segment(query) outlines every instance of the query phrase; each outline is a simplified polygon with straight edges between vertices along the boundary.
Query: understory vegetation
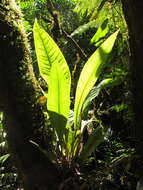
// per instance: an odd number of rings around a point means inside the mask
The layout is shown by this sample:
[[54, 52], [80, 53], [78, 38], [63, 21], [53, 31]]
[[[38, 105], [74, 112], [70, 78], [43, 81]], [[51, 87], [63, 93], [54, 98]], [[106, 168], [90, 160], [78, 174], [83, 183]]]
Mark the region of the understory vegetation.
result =
[[[30, 47], [33, 68], [41, 94], [37, 99], [43, 110], [46, 123], [45, 127], [37, 129], [41, 135], [39, 139], [31, 140], [30, 143], [43, 153], [57, 168], [63, 180], [58, 190], [70, 189], [77, 190], [135, 190], [140, 178], [137, 169], [140, 165], [141, 161], [136, 152], [132, 103], [132, 97], [129, 62], [130, 50], [128, 40], [128, 32], [120, 0], [17, 0], [16, 2], [22, 12], [22, 22], [26, 31]], [[1, 110], [0, 115], [0, 189], [5, 190], [18, 190], [23, 189], [23, 183], [8, 147], [5, 120], [5, 116]], [[0, 12], [2, 6], [0, 0]]]

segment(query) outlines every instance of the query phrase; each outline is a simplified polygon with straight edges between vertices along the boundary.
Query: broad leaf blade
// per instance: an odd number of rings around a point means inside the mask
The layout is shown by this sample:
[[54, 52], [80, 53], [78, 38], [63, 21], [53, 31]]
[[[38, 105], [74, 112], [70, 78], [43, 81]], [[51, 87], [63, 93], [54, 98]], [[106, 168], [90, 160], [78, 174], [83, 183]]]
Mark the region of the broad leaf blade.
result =
[[34, 28], [34, 38], [38, 63], [39, 68], [41, 76], [43, 77], [48, 84], [48, 99], [47, 104], [49, 112], [53, 126], [57, 131], [58, 134], [61, 138], [61, 133], [63, 132], [64, 126], [65, 128], [67, 117], [68, 119], [70, 104], [70, 94], [71, 78], [69, 68], [63, 55], [59, 48], [52, 38], [51, 38], [47, 32], [38, 25], [37, 21], [35, 21]]
[[39, 26], [39, 25], [36, 19], [34, 25], [33, 30], [34, 40], [36, 53], [40, 74], [42, 77], [47, 83], [48, 85], [48, 80], [50, 73], [51, 66], [54, 58], [52, 56], [54, 50], [50, 49], [52, 46], [50, 39], [49, 41], [49, 36], [45, 30]]
[[98, 27], [98, 29], [94, 36], [92, 37], [91, 42], [92, 43], [96, 45], [97, 47], [99, 43], [100, 45], [101, 43], [102, 42], [104, 37], [105, 37], [109, 30], [108, 25], [108, 19], [104, 20], [104, 21], [100, 27]]
[[68, 68], [65, 62], [57, 62], [56, 63], [56, 59], [52, 66], [51, 71], [51, 73], [49, 79], [48, 97], [48, 101], [47, 106], [48, 104], [48, 110], [52, 111], [64, 116], [66, 118], [68, 118], [69, 113], [70, 101], [70, 82], [71, 84], [70, 77], [70, 73]]
[[53, 127], [56, 129], [59, 139], [61, 139], [63, 136], [64, 131], [65, 133], [65, 127], [67, 122], [68, 114], [69, 116], [70, 104], [70, 74], [67, 69], [65, 65], [60, 65], [60, 63], [59, 62], [52, 65], [51, 72], [49, 79], [48, 98], [47, 105], [49, 112], [50, 110], [49, 114], [52, 122]]
[[109, 37], [92, 55], [86, 63], [81, 73], [77, 86], [75, 101], [74, 114], [74, 125], [75, 129], [78, 129], [80, 125], [81, 118], [80, 117], [82, 107], [87, 95], [94, 85], [103, 69], [107, 63], [109, 56], [109, 55], [111, 52], [115, 41], [118, 33], [118, 31], [117, 31]]

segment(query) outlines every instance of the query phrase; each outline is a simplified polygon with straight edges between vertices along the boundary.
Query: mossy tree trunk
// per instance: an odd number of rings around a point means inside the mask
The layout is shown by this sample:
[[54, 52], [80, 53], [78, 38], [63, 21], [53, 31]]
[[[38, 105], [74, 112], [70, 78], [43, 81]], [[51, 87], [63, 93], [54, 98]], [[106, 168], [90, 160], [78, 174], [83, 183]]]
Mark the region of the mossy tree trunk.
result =
[[[128, 28], [129, 34], [130, 54], [131, 52], [130, 61], [131, 80], [133, 99], [134, 120], [134, 128], [136, 140], [136, 145], [137, 151], [140, 157], [143, 158], [143, 19], [143, 0], [122, 0], [123, 10]], [[140, 175], [143, 175], [143, 167], [140, 166], [140, 170], [142, 174]]]
[[31, 65], [30, 52], [26, 36], [21, 20], [21, 14], [14, 0], [0, 0], [0, 108], [4, 112], [6, 129], [9, 147], [12, 156], [14, 160], [16, 166], [22, 178], [24, 187], [25, 190], [52, 190], [57, 189], [60, 182], [60, 177], [59, 177], [57, 169], [48, 159], [31, 141], [35, 141], [34, 137], [40, 127], [44, 127], [45, 121], [43, 111], [41, 106], [37, 103], [37, 99], [40, 94], [40, 92], [33, 73]]

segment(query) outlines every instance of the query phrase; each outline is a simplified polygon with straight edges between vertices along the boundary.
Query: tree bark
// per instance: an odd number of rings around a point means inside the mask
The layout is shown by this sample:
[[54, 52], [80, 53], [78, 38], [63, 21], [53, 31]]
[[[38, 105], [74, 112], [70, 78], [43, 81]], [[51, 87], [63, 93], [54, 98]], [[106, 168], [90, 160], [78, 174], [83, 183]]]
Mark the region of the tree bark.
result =
[[[143, 0], [122, 0], [123, 10], [128, 28], [129, 34], [130, 54], [131, 52], [130, 61], [131, 80], [132, 84], [133, 103], [134, 119], [134, 128], [136, 140], [136, 146], [138, 154], [143, 158], [143, 107], [143, 23], [142, 19], [143, 17]], [[143, 167], [141, 170], [143, 171]], [[142, 176], [143, 174], [143, 172], [142, 171]]]
[[38, 130], [45, 125], [45, 120], [42, 108], [37, 100], [40, 95], [40, 91], [39, 89], [32, 70], [29, 46], [25, 32], [21, 21], [22, 17], [21, 13], [16, 4], [14, 0], [0, 0], [0, 109], [4, 112], [5, 118], [5, 123], [9, 148], [12, 156], [13, 156], [15, 164], [22, 179], [25, 190], [57, 190], [60, 182], [60, 179], [57, 168], [51, 163], [44, 153], [43, 153], [30, 141], [35, 141], [34, 135], [37, 134]]

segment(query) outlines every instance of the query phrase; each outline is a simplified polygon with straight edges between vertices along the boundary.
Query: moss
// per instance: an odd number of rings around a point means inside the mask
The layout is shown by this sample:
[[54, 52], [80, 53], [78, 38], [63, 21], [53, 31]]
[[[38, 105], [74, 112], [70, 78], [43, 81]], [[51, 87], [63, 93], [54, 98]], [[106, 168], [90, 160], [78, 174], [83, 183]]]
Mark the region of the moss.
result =
[[[26, 107], [26, 103], [28, 109], [31, 104], [35, 104], [38, 95], [39, 97], [40, 95], [40, 91], [38, 88], [38, 86], [34, 75], [33, 72], [31, 63], [30, 50], [26, 34], [22, 23], [21, 16], [22, 16], [20, 11], [14, 1], [10, 1], [3, 1], [3, 6], [6, 10], [0, 11], [0, 14], [2, 22], [0, 24], [2, 29], [1, 30], [0, 36], [2, 47], [0, 54], [1, 54], [1, 62], [2, 64], [0, 65], [2, 74], [1, 79], [1, 86], [6, 89], [2, 89], [8, 94], [11, 93], [16, 102], [15, 108], [23, 110], [24, 109], [20, 107], [25, 103], [25, 109]], [[35, 110], [35, 106], [37, 106], [37, 109], [41, 110], [40, 106], [35, 105], [34, 108]], [[33, 113], [33, 110], [31, 110], [31, 117]], [[6, 95], [5, 98], [7, 98]]]
[[59, 181], [58, 173], [55, 166], [49, 161], [47, 157], [34, 146], [31, 141], [36, 141], [38, 136], [39, 129], [44, 127], [45, 123], [45, 119], [44, 115], [43, 110], [40, 104], [37, 100], [41, 93], [34, 75], [31, 63], [30, 50], [26, 34], [24, 28], [22, 24], [22, 15], [14, 0], [0, 0], [0, 68], [0, 105], [1, 109], [3, 109], [5, 116], [6, 131], [8, 135], [8, 139], [10, 151], [13, 156], [17, 167], [22, 176], [24, 183], [26, 189], [32, 189], [36, 190], [45, 189], [48, 185], [53, 183], [53, 190], [56, 185], [56, 181]]

